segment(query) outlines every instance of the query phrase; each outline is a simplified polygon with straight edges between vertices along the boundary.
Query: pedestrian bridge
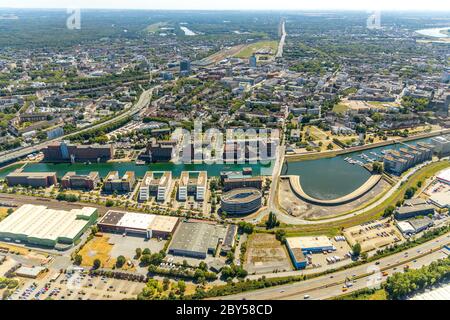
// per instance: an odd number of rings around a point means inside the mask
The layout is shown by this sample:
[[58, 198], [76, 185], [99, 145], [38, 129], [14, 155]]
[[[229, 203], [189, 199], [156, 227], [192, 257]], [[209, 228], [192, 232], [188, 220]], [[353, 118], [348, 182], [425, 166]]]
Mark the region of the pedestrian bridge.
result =
[[289, 179], [290, 186], [295, 195], [304, 201], [313, 204], [323, 206], [336, 206], [345, 204], [353, 201], [359, 198], [368, 192], [379, 183], [383, 175], [377, 174], [373, 174], [363, 185], [356, 190], [349, 194], [339, 198], [330, 200], [323, 200], [315, 198], [310, 196], [303, 190], [301, 186], [300, 177], [295, 175], [285, 176], [280, 177], [283, 179]]

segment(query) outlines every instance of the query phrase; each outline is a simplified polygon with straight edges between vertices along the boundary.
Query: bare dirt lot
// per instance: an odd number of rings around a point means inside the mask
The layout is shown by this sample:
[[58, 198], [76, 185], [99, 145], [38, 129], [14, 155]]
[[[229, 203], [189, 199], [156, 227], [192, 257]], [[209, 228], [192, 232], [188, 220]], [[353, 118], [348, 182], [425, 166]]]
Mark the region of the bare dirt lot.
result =
[[271, 272], [276, 270], [281, 271], [285, 271], [292, 270], [292, 266], [287, 251], [275, 237], [275, 235], [269, 234], [251, 234], [247, 243], [247, 248], [244, 267], [250, 274], [255, 273], [264, 273]]
[[279, 193], [278, 198], [284, 200], [279, 202], [283, 209], [290, 215], [304, 219], [318, 219], [330, 217], [342, 214], [357, 209], [369, 201], [373, 199], [388, 189], [391, 186], [386, 181], [382, 180], [373, 188], [367, 193], [358, 199], [349, 203], [342, 205], [330, 207], [331, 206], [320, 206], [311, 204], [304, 201], [297, 197], [292, 191], [288, 180], [283, 178], [280, 182]]

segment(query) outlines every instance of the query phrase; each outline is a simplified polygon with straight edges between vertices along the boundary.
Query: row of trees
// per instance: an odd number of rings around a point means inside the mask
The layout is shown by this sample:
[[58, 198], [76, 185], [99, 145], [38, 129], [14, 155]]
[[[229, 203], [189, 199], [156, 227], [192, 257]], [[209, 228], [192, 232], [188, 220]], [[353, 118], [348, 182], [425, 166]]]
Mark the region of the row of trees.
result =
[[385, 290], [386, 290], [390, 299], [401, 299], [413, 293], [426, 288], [432, 286], [441, 281], [450, 279], [450, 257], [430, 263], [429, 267], [428, 265], [416, 270], [411, 269], [404, 273], [396, 273], [389, 277], [387, 281]]

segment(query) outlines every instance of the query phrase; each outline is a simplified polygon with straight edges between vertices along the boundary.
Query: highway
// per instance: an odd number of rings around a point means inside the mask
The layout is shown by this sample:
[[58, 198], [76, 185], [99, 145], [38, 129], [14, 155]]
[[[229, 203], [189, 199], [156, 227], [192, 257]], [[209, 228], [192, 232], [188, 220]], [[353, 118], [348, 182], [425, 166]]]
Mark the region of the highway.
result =
[[[412, 268], [419, 268], [436, 260], [446, 257], [450, 252], [442, 247], [450, 244], [450, 233], [447, 234], [428, 242], [405, 251], [380, 259], [377, 264], [374, 262], [365, 264], [341, 271], [307, 280], [285, 285], [279, 286], [222, 297], [218, 297], [214, 299], [235, 300], [263, 300], [292, 299], [297, 300], [304, 299], [306, 294], [311, 299], [327, 299], [344, 294], [343, 290], [343, 286], [348, 279], [356, 279], [352, 287], [348, 289], [345, 293], [349, 293], [367, 287], [372, 284], [378, 284], [386, 280], [380, 273], [385, 271], [391, 274], [395, 272], [402, 272], [405, 265], [409, 265]], [[374, 275], [372, 271], [376, 271]]]
[[285, 20], [283, 20], [281, 26], [281, 38], [279, 43], [277, 52], [276, 57], [276, 58], [280, 58], [283, 56], [283, 52], [285, 41], [287, 35], [285, 29]]
[[148, 105], [150, 101], [152, 94], [153, 90], [158, 87], [154, 87], [150, 89], [145, 91], [140, 95], [138, 102], [125, 112], [114, 118], [69, 134], [50, 140], [28, 147], [23, 148], [19, 150], [13, 151], [0, 156], [0, 164], [1, 164], [20, 158], [24, 157], [32, 153], [38, 152], [54, 142], [61, 141], [68, 138], [73, 135], [95, 129], [100, 127], [120, 120], [129, 116], [135, 115]]

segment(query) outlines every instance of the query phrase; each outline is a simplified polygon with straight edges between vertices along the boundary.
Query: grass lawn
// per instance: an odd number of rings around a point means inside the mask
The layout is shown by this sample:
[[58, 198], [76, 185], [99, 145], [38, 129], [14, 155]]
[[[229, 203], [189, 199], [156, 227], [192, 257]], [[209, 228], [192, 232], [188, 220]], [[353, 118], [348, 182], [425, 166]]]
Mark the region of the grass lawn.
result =
[[378, 300], [388, 300], [386, 291], [383, 289], [379, 289], [372, 293], [365, 292], [359, 293], [357, 292], [336, 298], [336, 300], [369, 300], [373, 301]]
[[8, 208], [5, 208], [1, 207], [0, 210], [0, 221], [4, 219], [7, 215]]
[[[327, 134], [325, 132], [314, 126], [310, 126], [310, 135], [317, 140], [326, 140], [327, 136]], [[330, 141], [331, 143], [331, 140]]]
[[278, 41], [262, 41], [251, 44], [248, 45], [242, 49], [236, 54], [234, 56], [238, 58], [246, 59], [253, 55], [256, 51], [263, 49], [269, 48], [272, 50], [272, 54], [275, 55], [278, 47]]
[[444, 161], [446, 162], [441, 162], [433, 163], [421, 169], [411, 177], [390, 197], [381, 204], [374, 208], [364, 213], [357, 216], [342, 220], [326, 223], [328, 224], [317, 224], [297, 226], [281, 226], [286, 231], [289, 236], [327, 235], [330, 236], [334, 236], [341, 233], [343, 229], [373, 220], [379, 219], [383, 214], [386, 208], [391, 205], [395, 206], [399, 200], [403, 199], [405, 191], [410, 187], [415, 186], [419, 180], [420, 181], [424, 182], [425, 180], [446, 168], [450, 167], [450, 162]]
[[346, 105], [341, 103], [338, 103], [338, 104], [334, 106], [332, 111], [335, 113], [343, 114], [350, 108]]
[[150, 25], [144, 30], [149, 33], [154, 33], [158, 32], [160, 28], [165, 26], [168, 24], [164, 22], [159, 22]]

